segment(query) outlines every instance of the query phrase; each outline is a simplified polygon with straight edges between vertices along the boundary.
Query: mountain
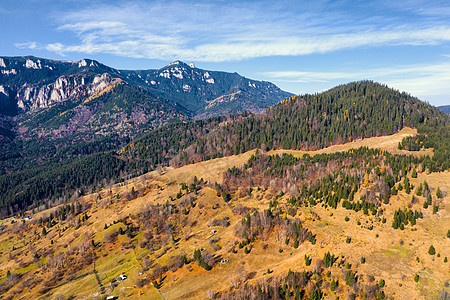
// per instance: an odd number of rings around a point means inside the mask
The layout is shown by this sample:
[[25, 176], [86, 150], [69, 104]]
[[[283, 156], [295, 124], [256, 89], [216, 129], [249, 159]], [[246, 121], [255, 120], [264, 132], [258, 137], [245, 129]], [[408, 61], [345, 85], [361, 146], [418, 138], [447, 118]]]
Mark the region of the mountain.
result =
[[[275, 150], [268, 153], [256, 150], [176, 168], [160, 168], [156, 171], [115, 184], [108, 182], [93, 189], [78, 191], [58, 203], [51, 202], [48, 209], [43, 205], [2, 220], [0, 224], [0, 292], [2, 299], [294, 299], [446, 299], [449, 291], [448, 265], [450, 232], [449, 228], [450, 172], [431, 172], [425, 168], [429, 151], [402, 150], [396, 154], [391, 153], [404, 137], [413, 138], [416, 129], [407, 128], [394, 135], [370, 138], [327, 148], [322, 151]], [[105, 161], [103, 167], [89, 160], [89, 172], [109, 168], [113, 161]], [[78, 167], [66, 169], [75, 173], [81, 171]]]
[[272, 83], [251, 80], [234, 73], [201, 70], [178, 60], [160, 69], [135, 71], [117, 70], [104, 65], [94, 60], [84, 59], [78, 62], [71, 62], [50, 60], [31, 57], [0, 57], [0, 70], [2, 75], [0, 79], [0, 100], [3, 108], [1, 112], [11, 114], [16, 103], [18, 111], [31, 112], [39, 110], [67, 100], [84, 99], [94, 96], [117, 83], [118, 79], [140, 90], [144, 90], [189, 116], [198, 118], [247, 110], [253, 112], [260, 111], [293, 94], [281, 90]]
[[[364, 138], [396, 133], [406, 126], [418, 128], [422, 132], [429, 134], [429, 139], [440, 131], [443, 138], [441, 143], [430, 147], [446, 149], [444, 145], [446, 131], [441, 131], [442, 127], [446, 128], [450, 124], [449, 116], [436, 108], [406, 93], [401, 93], [386, 86], [369, 81], [362, 81], [342, 85], [318, 94], [309, 94], [291, 97], [278, 103], [262, 113], [243, 116], [235, 120], [224, 122], [222, 126], [210, 128], [208, 124], [192, 124], [189, 128], [191, 135], [187, 136], [178, 136], [177, 143], [183, 141], [183, 151], [172, 156], [165, 156], [166, 162], [173, 158], [172, 163], [181, 164], [196, 162], [207, 158], [233, 155], [257, 148], [268, 149], [293, 149], [316, 150], [332, 145], [345, 143]], [[133, 159], [159, 160], [160, 155], [158, 149], [169, 149], [171, 145], [161, 145], [158, 141], [165, 131], [161, 128], [144, 136], [133, 143], [133, 147], [125, 149]], [[445, 163], [439, 167], [443, 168], [450, 167], [450, 160], [443, 155]], [[178, 129], [174, 128], [169, 131], [174, 135], [178, 135]], [[180, 127], [180, 133], [187, 129], [186, 125]], [[156, 150], [150, 152], [146, 151], [148, 147]], [[191, 136], [198, 136], [196, 140]], [[207, 134], [202, 131], [208, 130]]]
[[257, 81], [245, 78], [236, 73], [230, 73], [215, 71], [208, 71], [197, 68], [192, 64], [188, 65], [180, 61], [176, 61], [163, 68], [156, 70], [128, 71], [119, 71], [123, 79], [143, 87], [161, 98], [166, 99], [175, 107], [181, 107], [187, 114], [196, 118], [200, 118], [242, 111], [259, 112], [269, 107], [279, 101], [293, 95], [279, 89], [273, 83]]
[[129, 71], [113, 69], [94, 60], [86, 59], [77, 62], [51, 60], [29, 56], [27, 57], [0, 57], [0, 139], [5, 141], [0, 147], [0, 151], [5, 161], [0, 165], [0, 173], [18, 170], [32, 163], [61, 160], [75, 156], [97, 153], [120, 148], [141, 135], [168, 123], [202, 118], [247, 110], [253, 112], [260, 111], [293, 94], [282, 91], [271, 83], [251, 80], [234, 73], [229, 73], [203, 70], [177, 61], [157, 70]]
[[437, 108], [448, 114], [450, 114], [450, 105], [446, 105], [442, 106], [438, 106]]

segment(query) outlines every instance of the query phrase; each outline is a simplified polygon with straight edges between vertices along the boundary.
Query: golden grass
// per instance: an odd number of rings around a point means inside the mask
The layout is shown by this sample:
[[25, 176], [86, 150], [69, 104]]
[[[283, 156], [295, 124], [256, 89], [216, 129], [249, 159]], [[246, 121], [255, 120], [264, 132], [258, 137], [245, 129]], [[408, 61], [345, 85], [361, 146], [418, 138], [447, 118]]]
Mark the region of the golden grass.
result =
[[394, 154], [404, 154], [418, 156], [428, 155], [432, 157], [433, 153], [432, 149], [425, 149], [418, 151], [398, 150], [398, 143], [401, 142], [404, 137], [417, 135], [417, 129], [406, 127], [400, 131], [392, 135], [360, 139], [347, 143], [338, 145], [334, 145], [315, 151], [287, 150], [282, 149], [269, 151], [268, 154], [272, 155], [275, 154], [287, 153], [295, 156], [300, 157], [307, 153], [311, 155], [317, 154], [341, 152], [347, 151], [351, 149], [356, 149], [361, 147], [376, 148], [387, 151]]
[[[188, 240], [181, 239], [177, 245], [156, 261], [163, 264], [173, 255], [184, 252], [191, 256], [195, 249], [204, 248], [213, 253], [218, 259], [225, 258], [229, 260], [227, 264], [218, 264], [210, 271], [206, 271], [193, 263], [174, 272], [169, 272], [160, 291], [165, 299], [205, 299], [207, 290], [212, 289], [216, 292], [227, 290], [231, 287], [230, 279], [254, 272], [250, 283], [263, 279], [268, 268], [274, 271], [270, 276], [284, 273], [289, 269], [300, 271], [311, 268], [304, 265], [304, 254], [313, 258], [313, 264], [328, 251], [339, 256], [344, 255], [348, 261], [357, 267], [358, 274], [365, 274], [361, 281], [367, 284], [367, 274], [373, 274], [377, 280], [386, 279], [388, 295], [398, 298], [424, 299], [438, 295], [448, 277], [450, 263], [444, 264], [443, 259], [450, 256], [448, 241], [444, 236], [450, 227], [450, 214], [449, 195], [445, 196], [441, 204], [442, 209], [434, 216], [430, 208], [424, 212], [424, 219], [418, 221], [414, 232], [409, 225], [402, 231], [391, 228], [394, 210], [408, 206], [412, 196], [403, 192], [398, 196], [392, 196], [390, 204], [385, 205], [387, 222], [383, 224], [371, 216], [366, 216], [361, 212], [348, 211], [339, 206], [336, 210], [319, 206], [299, 209], [297, 215], [317, 236], [318, 244], [312, 245], [307, 241], [295, 249], [274, 238], [267, 242], [267, 249], [263, 249], [264, 242], [257, 240], [251, 252], [245, 255], [242, 248], [235, 254], [228, 252], [236, 239], [232, 228], [242, 220], [240, 216], [234, 215], [222, 198], [216, 196], [216, 190], [206, 187], [199, 192], [196, 206], [188, 215], [198, 223], [190, 229]], [[93, 232], [95, 242], [103, 242], [105, 233], [120, 226], [126, 228], [121, 223], [104, 230], [104, 224], [111, 224], [121, 218], [138, 213], [148, 204], [164, 203], [179, 191], [181, 182], [191, 183], [195, 175], [212, 183], [222, 181], [222, 173], [230, 167], [244, 165], [255, 151], [254, 150], [239, 155], [211, 160], [178, 168], [167, 168], [162, 175], [154, 172], [105, 189], [99, 192], [102, 200], [96, 201], [97, 193], [82, 198], [94, 205], [88, 212], [89, 218], [86, 225], [77, 230], [68, 228], [52, 247], [49, 239], [42, 238], [34, 243], [37, 250], [54, 247], [57, 253], [65, 251], [67, 245], [76, 246], [83, 238], [85, 232]], [[141, 249], [121, 251], [118, 244], [132, 242], [125, 236], [120, 236], [116, 245], [108, 246], [107, 255], [96, 260], [96, 269], [104, 286], [108, 286], [111, 280], [123, 272], [129, 277], [107, 294], [132, 299], [162, 299], [157, 290], [150, 283], [140, 290], [144, 295], [138, 296], [139, 291], [134, 288], [143, 256], [148, 255], [151, 251]], [[268, 154], [290, 153], [296, 156], [308, 153], [312, 154], [345, 151], [363, 146], [374, 147], [396, 153], [413, 153], [396, 149], [398, 143], [404, 136], [417, 134], [415, 129], [406, 128], [392, 136], [371, 138], [342, 145], [337, 145], [318, 151], [274, 150]], [[81, 273], [87, 274], [52, 291], [51, 295], [75, 296], [79, 299], [100, 299], [99, 287], [92, 271], [85, 269]], [[450, 195], [450, 172], [428, 174], [419, 172], [417, 179], [410, 179], [415, 186], [427, 179], [434, 196], [437, 186]], [[0, 275], [4, 277], [7, 269], [17, 268], [17, 264], [8, 260], [4, 253], [14, 244], [20, 246], [19, 241], [11, 242], [6, 234], [0, 237], [0, 251], [4, 252], [0, 257]], [[267, 209], [268, 199], [263, 198], [265, 191], [254, 191], [252, 195], [232, 202], [232, 206], [240, 204], [262, 210]], [[145, 196], [129, 201], [123, 200], [123, 195], [133, 187], [138, 188], [154, 185]], [[232, 224], [228, 227], [210, 227], [210, 220], [228, 216]], [[213, 235], [220, 238], [218, 244], [223, 248], [215, 253], [208, 242]], [[434, 245], [441, 257], [427, 255], [429, 244]], [[412, 209], [422, 210], [423, 197], [419, 197], [419, 203], [413, 205]], [[421, 279], [417, 285], [412, 279], [415, 273], [420, 273]], [[312, 211], [319, 215], [320, 221], [312, 221]], [[330, 269], [335, 275], [341, 272], [336, 266]], [[429, 155], [431, 150], [425, 150], [414, 154]], [[353, 238], [350, 244], [345, 243], [346, 236]], [[100, 207], [100, 203], [106, 199], [107, 207]], [[367, 259], [365, 264], [360, 263], [361, 255]], [[25, 259], [31, 260], [33, 254], [29, 253]], [[134, 244], [142, 237], [133, 238]], [[210, 233], [212, 228], [218, 231], [214, 234]], [[349, 216], [349, 222], [344, 221], [345, 216]], [[47, 211], [36, 214], [37, 218]], [[366, 228], [373, 224], [372, 231]], [[282, 198], [278, 201], [283, 203], [286, 198]], [[211, 209], [218, 203], [219, 208]], [[330, 293], [331, 299], [337, 295]], [[119, 200], [114, 196], [119, 193]], [[112, 196], [107, 195], [111, 189]], [[416, 256], [421, 260], [418, 264]]]

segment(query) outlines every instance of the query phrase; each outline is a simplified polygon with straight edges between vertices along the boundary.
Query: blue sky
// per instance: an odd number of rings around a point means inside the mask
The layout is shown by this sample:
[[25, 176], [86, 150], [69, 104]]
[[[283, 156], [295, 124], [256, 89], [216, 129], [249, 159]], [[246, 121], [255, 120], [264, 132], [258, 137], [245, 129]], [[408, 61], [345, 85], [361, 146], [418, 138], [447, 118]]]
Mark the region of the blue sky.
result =
[[283, 89], [298, 94], [319, 92], [343, 83], [365, 79], [381, 82], [436, 105], [450, 104], [450, 1], [417, 0], [331, 1], [285, 1], [281, 0], [259, 1], [161, 1], [31, 0], [3, 0], [0, 4], [0, 56], [17, 56], [32, 55], [51, 59], [72, 60], [91, 58], [113, 67], [123, 69], [148, 69], [159, 68], [176, 59], [195, 63], [199, 68], [236, 72], [249, 78], [273, 82]]

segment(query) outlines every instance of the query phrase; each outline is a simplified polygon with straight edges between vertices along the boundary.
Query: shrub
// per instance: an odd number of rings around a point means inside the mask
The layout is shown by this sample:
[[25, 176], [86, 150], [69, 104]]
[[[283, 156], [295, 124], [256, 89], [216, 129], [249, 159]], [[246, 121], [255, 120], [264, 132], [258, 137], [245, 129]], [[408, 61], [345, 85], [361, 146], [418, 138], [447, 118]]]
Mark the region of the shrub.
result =
[[414, 279], [415, 282], [417, 283], [419, 280], [419, 275], [417, 274], [415, 274]]
[[349, 217], [347, 215], [345, 218], [346, 223], [347, 222], [349, 221]]
[[330, 289], [332, 290], [330, 291], [335, 291], [338, 285], [338, 281], [333, 279], [331, 283]]
[[346, 283], [348, 286], [352, 286], [356, 283], [357, 279], [356, 274], [351, 271], [348, 271], [346, 279]]
[[157, 289], [159, 289], [161, 286], [157, 281], [156, 279], [153, 283], [153, 286]]
[[436, 214], [439, 210], [439, 205], [433, 205], [433, 214]]
[[351, 237], [347, 237], [346, 239], [346, 243], [351, 243]]
[[385, 285], [385, 280], [384, 279], [380, 279], [379, 283], [377, 284], [381, 287], [379, 288], [383, 288]]
[[311, 261], [312, 261], [305, 253], [305, 262], [306, 266], [310, 266], [311, 265]]
[[435, 255], [436, 252], [434, 246], [432, 245], [429, 247], [428, 254], [433, 255]]

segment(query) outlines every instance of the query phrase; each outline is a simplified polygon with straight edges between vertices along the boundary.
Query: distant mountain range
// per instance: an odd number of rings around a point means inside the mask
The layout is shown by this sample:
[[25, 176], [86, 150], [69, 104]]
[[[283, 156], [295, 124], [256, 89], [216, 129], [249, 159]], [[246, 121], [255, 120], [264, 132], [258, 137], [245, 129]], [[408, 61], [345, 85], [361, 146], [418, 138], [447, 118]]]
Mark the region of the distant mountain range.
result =
[[442, 106], [438, 106], [437, 108], [448, 114], [450, 114], [450, 105], [446, 105]]
[[235, 112], [245, 110], [253, 112], [260, 111], [293, 94], [281, 90], [272, 83], [253, 80], [243, 77], [236, 73], [231, 73], [203, 70], [195, 67], [192, 63], [188, 65], [180, 61], [176, 61], [160, 69], [152, 70], [118, 70], [104, 65], [96, 61], [87, 59], [75, 62], [49, 60], [31, 57], [0, 57], [0, 96], [2, 113], [13, 114], [16, 108], [24, 112], [31, 112], [48, 107], [66, 100], [75, 101], [97, 96], [108, 88], [112, 89], [119, 84], [127, 84], [139, 91], [144, 91], [161, 102], [166, 103], [187, 116], [197, 118]]
[[[160, 69], [152, 70], [118, 70], [102, 64], [94, 60], [84, 59], [79, 62], [50, 60], [28, 56], [26, 57], [0, 57], [0, 141], [3, 141], [2, 153], [8, 157], [21, 150], [16, 148], [28, 143], [36, 147], [37, 155], [42, 155], [42, 149], [51, 145], [60, 150], [69, 147], [86, 148], [87, 153], [115, 149], [144, 133], [168, 123], [192, 119], [197, 119], [243, 111], [258, 112], [293, 94], [281, 90], [272, 83], [251, 80], [234, 73], [203, 70], [179, 61], [174, 62]], [[19, 145], [9, 145], [13, 141]]]

